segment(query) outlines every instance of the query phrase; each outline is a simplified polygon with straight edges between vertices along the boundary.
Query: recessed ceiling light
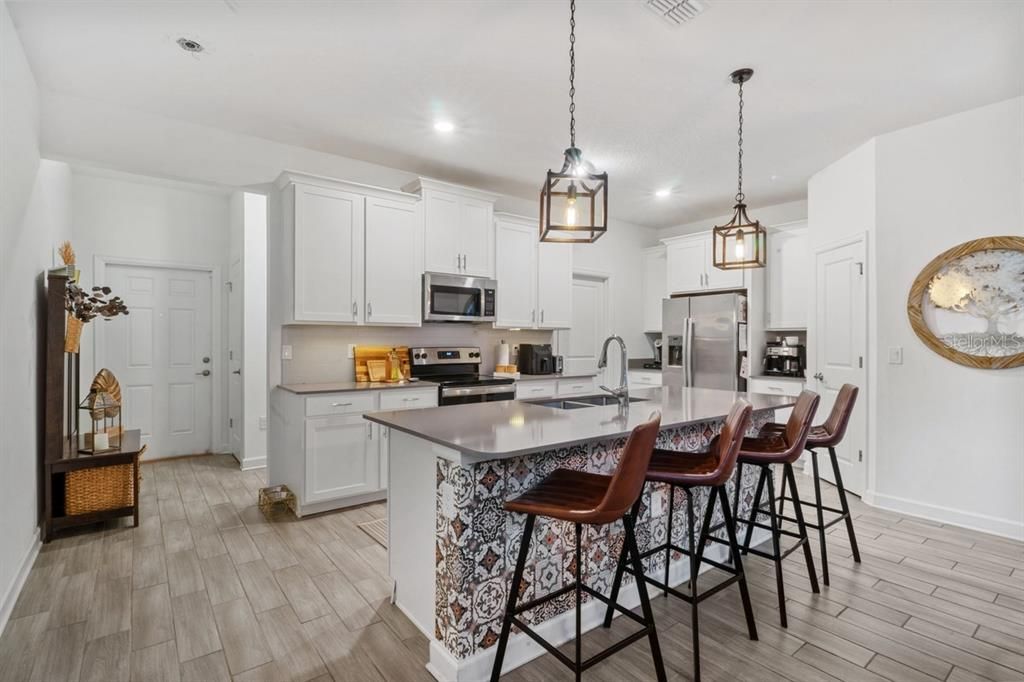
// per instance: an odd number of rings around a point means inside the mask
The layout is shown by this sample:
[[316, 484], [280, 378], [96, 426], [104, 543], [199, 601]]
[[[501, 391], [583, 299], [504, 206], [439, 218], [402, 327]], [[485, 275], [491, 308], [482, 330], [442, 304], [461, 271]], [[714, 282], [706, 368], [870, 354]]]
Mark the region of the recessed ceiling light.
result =
[[655, 196], [660, 199], [664, 199], [669, 197], [672, 193], [672, 190], [668, 188], [663, 188], [655, 191]]
[[187, 52], [196, 53], [203, 52], [205, 48], [202, 44], [195, 40], [184, 37], [179, 37], [176, 42], [179, 46], [179, 47]]
[[435, 131], [442, 133], [452, 133], [455, 129], [455, 125], [451, 121], [445, 120], [439, 120], [434, 123], [434, 127]]

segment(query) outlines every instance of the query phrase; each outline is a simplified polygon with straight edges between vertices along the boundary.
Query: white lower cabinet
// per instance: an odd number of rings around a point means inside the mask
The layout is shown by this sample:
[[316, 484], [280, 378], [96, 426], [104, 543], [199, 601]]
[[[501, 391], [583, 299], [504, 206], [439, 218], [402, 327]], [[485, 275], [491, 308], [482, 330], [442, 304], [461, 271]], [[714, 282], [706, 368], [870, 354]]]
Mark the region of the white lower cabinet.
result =
[[596, 381], [595, 377], [579, 377], [575, 378], [567, 378], [559, 379], [556, 384], [556, 393], [557, 397], [588, 395], [597, 392]]
[[380, 410], [399, 410], [437, 407], [437, 388], [410, 387], [368, 391], [354, 391], [302, 395], [279, 389], [271, 391], [268, 466], [268, 478], [271, 485], [286, 484], [297, 497], [297, 515], [302, 516], [385, 498], [388, 478], [388, 429], [363, 419], [365, 413]]
[[556, 380], [526, 380], [526, 381], [516, 381], [516, 399], [523, 400], [548, 398], [556, 396]]
[[351, 415], [307, 418], [305, 430], [305, 444], [306, 466], [305, 497], [307, 502], [319, 502], [369, 493], [380, 489], [379, 445], [375, 435], [375, 425], [363, 419], [361, 414]]
[[[797, 396], [803, 391], [805, 384], [803, 380], [785, 379], [776, 379], [768, 377], [753, 377], [748, 380], [748, 392], [784, 396]], [[784, 424], [793, 410], [790, 408], [776, 410], [775, 421]]]
[[645, 371], [633, 370], [628, 372], [628, 378], [630, 386], [637, 387], [655, 387], [662, 386], [662, 375], [660, 371]]

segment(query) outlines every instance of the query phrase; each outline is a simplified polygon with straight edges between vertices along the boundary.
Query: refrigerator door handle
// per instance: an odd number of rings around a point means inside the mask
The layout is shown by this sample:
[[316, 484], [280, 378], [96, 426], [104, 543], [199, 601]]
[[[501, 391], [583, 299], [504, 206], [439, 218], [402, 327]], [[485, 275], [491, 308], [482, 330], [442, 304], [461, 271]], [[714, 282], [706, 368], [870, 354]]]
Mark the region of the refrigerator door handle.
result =
[[693, 365], [694, 345], [694, 333], [695, 323], [693, 318], [688, 318], [688, 324], [686, 344], [687, 352], [687, 364], [688, 386], [694, 386], [694, 369]]

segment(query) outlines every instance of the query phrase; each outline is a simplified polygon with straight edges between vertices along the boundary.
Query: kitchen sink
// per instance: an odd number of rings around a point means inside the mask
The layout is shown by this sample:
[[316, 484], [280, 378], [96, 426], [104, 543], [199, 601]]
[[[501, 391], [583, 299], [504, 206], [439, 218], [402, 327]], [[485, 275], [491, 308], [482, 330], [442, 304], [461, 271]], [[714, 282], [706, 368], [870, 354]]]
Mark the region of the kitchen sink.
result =
[[[596, 406], [618, 405], [618, 401], [614, 396], [608, 395], [594, 395], [565, 399], [559, 399], [555, 400], [549, 399], [526, 401], [532, 404], [559, 409], [567, 410], [580, 409]], [[646, 401], [648, 399], [631, 397], [629, 399], [629, 403]]]

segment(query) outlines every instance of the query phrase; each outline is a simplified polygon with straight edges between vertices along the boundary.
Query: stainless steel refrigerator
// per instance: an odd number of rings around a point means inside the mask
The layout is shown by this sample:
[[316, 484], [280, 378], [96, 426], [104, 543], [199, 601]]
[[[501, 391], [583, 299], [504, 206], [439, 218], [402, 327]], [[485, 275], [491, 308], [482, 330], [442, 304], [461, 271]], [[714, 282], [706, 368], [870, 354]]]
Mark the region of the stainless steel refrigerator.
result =
[[687, 296], [665, 299], [663, 303], [662, 372], [664, 385], [746, 391], [746, 380], [741, 376], [741, 366], [747, 354], [746, 324], [747, 298], [741, 292]]

